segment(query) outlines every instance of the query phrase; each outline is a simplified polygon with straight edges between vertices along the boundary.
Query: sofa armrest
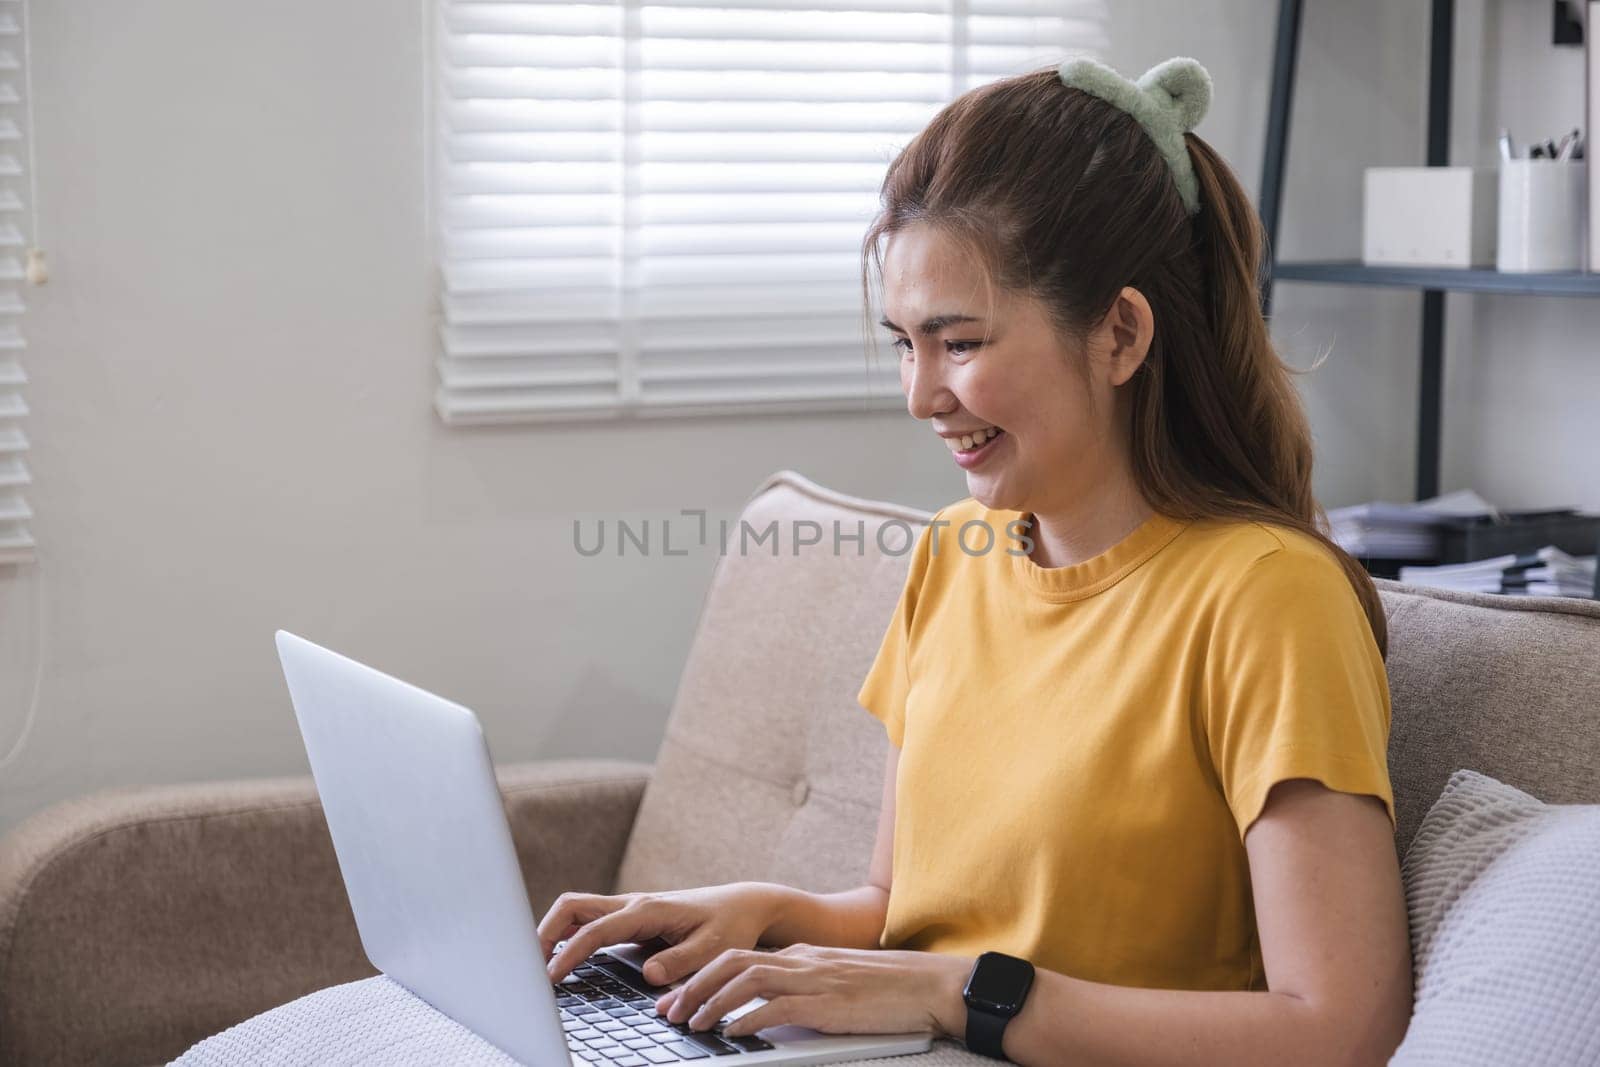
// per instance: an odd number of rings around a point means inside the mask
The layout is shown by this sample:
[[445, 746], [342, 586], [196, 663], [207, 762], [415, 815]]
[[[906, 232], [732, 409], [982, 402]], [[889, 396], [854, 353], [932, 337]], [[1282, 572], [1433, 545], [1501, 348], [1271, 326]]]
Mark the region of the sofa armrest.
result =
[[[164, 1063], [204, 1037], [311, 991], [374, 974], [364, 956], [312, 779], [301, 777], [113, 790], [65, 802], [32, 816], [0, 842], [0, 1064], [80, 1065]], [[568, 760], [507, 765], [496, 769], [533, 907], [539, 914], [564, 889], [610, 892], [650, 770], [649, 764], [610, 760]]]

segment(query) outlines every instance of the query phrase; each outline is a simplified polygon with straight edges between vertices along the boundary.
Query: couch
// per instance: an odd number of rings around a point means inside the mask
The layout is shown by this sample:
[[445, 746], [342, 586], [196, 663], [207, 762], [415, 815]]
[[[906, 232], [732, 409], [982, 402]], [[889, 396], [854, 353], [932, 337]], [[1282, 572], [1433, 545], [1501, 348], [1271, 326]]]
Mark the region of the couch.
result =
[[[725, 553], [715, 568], [658, 756], [652, 764], [603, 759], [555, 760], [502, 766], [498, 771], [533, 907], [540, 915], [560, 891], [624, 892], [757, 879], [828, 892], [863, 884], [874, 835], [885, 741], [882, 728], [854, 700], [896, 602], [909, 561], [900, 524], [914, 529], [932, 516], [913, 508], [852, 498], [785, 470], [772, 476], [749, 498], [742, 517], [758, 530], [778, 522], [781, 550]], [[124, 789], [93, 794], [37, 813], [0, 842], [0, 1063], [34, 1067], [155, 1064], [170, 1060], [204, 1037], [315, 990], [369, 976], [311, 779], [291, 778]], [[1456, 594], [1378, 582], [1391, 631], [1388, 670], [1393, 699], [1390, 761], [1401, 855], [1452, 771], [1469, 767], [1555, 803], [1600, 802], [1600, 602]], [[823, 542], [792, 553], [794, 522], [819, 522]], [[833, 553], [834, 521], [847, 537], [865, 531]]]

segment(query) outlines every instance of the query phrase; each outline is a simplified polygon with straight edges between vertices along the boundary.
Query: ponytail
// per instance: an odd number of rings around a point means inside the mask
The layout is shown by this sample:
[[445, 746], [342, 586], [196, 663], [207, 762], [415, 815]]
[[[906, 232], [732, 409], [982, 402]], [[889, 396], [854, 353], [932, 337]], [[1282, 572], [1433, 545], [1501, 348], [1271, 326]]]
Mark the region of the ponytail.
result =
[[1386, 615], [1370, 574], [1323, 531], [1327, 517], [1313, 496], [1311, 476], [1313, 453], [1310, 428], [1292, 377], [1295, 371], [1278, 356], [1261, 310], [1260, 289], [1265, 240], [1258, 215], [1229, 167], [1205, 141], [1192, 133], [1185, 136], [1201, 193], [1202, 210], [1194, 217], [1196, 250], [1202, 271], [1209, 336], [1209, 358], [1221, 378], [1216, 395], [1229, 409], [1211, 422], [1213, 431], [1226, 428], [1236, 432], [1208, 434], [1223, 450], [1226, 462], [1249, 490], [1243, 499], [1215, 501], [1217, 511], [1291, 527], [1321, 542], [1343, 569], [1364, 609], [1380, 652], [1387, 654]]

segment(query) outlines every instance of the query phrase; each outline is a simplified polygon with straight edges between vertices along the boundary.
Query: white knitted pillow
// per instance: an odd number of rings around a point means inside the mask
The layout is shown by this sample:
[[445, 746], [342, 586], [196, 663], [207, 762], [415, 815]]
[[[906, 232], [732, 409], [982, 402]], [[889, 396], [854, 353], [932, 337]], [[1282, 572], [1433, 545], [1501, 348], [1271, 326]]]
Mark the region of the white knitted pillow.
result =
[[1600, 1063], [1600, 805], [1551, 805], [1470, 769], [1456, 771], [1422, 823], [1403, 862], [1416, 980], [1414, 1018], [1390, 1066], [1567, 1065]]

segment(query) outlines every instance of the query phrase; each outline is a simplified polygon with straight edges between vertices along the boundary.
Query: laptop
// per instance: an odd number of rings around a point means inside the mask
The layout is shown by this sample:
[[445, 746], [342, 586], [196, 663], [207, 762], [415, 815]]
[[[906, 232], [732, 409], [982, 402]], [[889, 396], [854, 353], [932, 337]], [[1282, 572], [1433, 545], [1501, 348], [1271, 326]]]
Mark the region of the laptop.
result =
[[557, 986], [550, 979], [484, 734], [472, 711], [280, 629], [275, 641], [364, 951], [375, 968], [528, 1067], [607, 1065], [626, 1067], [717, 1059], [722, 1064], [818, 1064], [927, 1051], [933, 1034], [834, 1035], [786, 1024], [731, 1038], [718, 1036], [723, 1025], [766, 1002], [754, 997], [704, 1032], [660, 1018], [653, 1004], [670, 986], [651, 985], [642, 976], [643, 961], [664, 943], [611, 945], [593, 953]]

